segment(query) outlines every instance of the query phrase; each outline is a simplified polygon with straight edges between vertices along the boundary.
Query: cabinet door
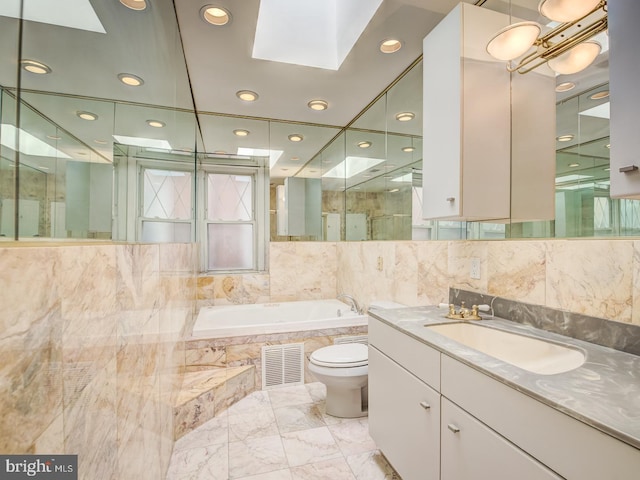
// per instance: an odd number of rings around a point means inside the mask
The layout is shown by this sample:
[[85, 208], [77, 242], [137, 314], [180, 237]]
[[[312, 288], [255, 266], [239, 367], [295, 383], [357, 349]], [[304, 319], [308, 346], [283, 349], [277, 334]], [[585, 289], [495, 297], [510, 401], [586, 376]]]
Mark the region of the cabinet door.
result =
[[440, 398], [439, 394], [378, 350], [370, 346], [369, 351], [369, 423], [370, 433], [378, 447], [396, 470], [403, 480], [439, 480]]
[[442, 480], [513, 479], [523, 480], [562, 479], [553, 472], [448, 400], [442, 396], [442, 411], [441, 438], [442, 462], [441, 466]]

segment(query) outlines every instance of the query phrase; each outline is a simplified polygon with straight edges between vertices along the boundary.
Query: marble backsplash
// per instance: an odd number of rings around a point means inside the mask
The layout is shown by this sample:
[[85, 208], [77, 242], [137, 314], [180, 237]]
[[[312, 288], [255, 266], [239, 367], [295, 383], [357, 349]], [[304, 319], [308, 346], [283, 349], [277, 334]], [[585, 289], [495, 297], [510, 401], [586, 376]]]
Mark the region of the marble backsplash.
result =
[[190, 331], [192, 325], [196, 250], [192, 245], [91, 245], [41, 246], [0, 247], [0, 304], [4, 313], [0, 322], [0, 351], [3, 359], [0, 369], [0, 451], [7, 453], [78, 453], [80, 478], [163, 478], [173, 447], [173, 401], [180, 392], [184, 370], [184, 331]]

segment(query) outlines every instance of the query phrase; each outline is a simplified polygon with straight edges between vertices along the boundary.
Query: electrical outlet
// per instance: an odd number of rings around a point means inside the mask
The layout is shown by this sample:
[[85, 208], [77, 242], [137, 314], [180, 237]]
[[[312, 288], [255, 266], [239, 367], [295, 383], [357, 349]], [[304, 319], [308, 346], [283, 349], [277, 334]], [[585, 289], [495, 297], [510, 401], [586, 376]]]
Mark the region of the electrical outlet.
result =
[[470, 277], [473, 279], [479, 279], [481, 278], [480, 271], [480, 265], [481, 267], [480, 259], [476, 257], [472, 257], [470, 261]]
[[383, 257], [379, 256], [378, 255], [377, 262], [377, 270], [379, 271], [383, 271]]

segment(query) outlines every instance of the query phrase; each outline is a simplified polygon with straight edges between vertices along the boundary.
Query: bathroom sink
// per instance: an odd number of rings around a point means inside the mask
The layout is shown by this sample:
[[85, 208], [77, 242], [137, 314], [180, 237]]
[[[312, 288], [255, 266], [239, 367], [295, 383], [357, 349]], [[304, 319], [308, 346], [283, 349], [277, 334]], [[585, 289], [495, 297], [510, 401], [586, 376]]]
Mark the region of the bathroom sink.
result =
[[531, 372], [539, 374], [554, 374], [566, 372], [577, 368], [583, 364], [585, 360], [584, 354], [579, 350], [543, 340], [478, 325], [466, 323], [453, 323], [449, 324], [425, 325], [428, 329], [481, 352]]

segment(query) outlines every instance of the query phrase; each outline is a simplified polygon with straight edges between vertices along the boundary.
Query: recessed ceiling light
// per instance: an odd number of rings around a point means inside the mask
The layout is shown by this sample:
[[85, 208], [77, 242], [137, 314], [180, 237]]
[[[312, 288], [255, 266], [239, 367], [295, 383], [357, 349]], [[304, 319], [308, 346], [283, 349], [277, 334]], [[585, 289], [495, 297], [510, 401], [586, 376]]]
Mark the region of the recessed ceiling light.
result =
[[394, 53], [400, 50], [402, 46], [401, 41], [396, 39], [389, 39], [382, 41], [379, 48], [382, 53]]
[[286, 168], [281, 168], [281, 171], [287, 171], [290, 169]]
[[222, 155], [226, 155], [227, 153], [226, 151], [222, 150], [217, 150], [213, 152], [213, 154]]
[[203, 19], [210, 24], [217, 26], [222, 26], [228, 24], [231, 20], [231, 15], [228, 10], [224, 9], [224, 8], [212, 5], [205, 5], [201, 10], [201, 14]]
[[129, 73], [119, 73], [118, 76], [119, 80], [126, 85], [131, 86], [140, 86], [144, 84], [144, 80], [140, 77]]
[[407, 147], [403, 147], [402, 150], [403, 152], [408, 153], [413, 152], [415, 149], [415, 147], [411, 146], [405, 146]]
[[555, 91], [561, 93], [559, 92], [564, 92], [572, 90], [577, 85], [573, 82], [564, 82], [559, 84], [555, 87]]
[[605, 147], [610, 149], [611, 148], [611, 144], [606, 144]]
[[395, 188], [388, 191], [390, 193], [395, 193], [399, 191], [401, 189], [397, 188]]
[[574, 136], [575, 135], [569, 134], [565, 135], [562, 135], [557, 137], [557, 141], [560, 142], [567, 142], [573, 140]]
[[373, 176], [370, 174], [363, 174], [363, 176], [362, 174], [363, 178], [370, 178]]
[[150, 119], [151, 120], [146, 120], [146, 123], [150, 126], [156, 128], [162, 128], [166, 126], [167, 125], [163, 122], [158, 120], [154, 120]]
[[394, 168], [397, 166], [394, 164], [387, 164], [386, 167], [390, 168]]
[[593, 94], [589, 98], [593, 100], [598, 100], [603, 99], [609, 97], [609, 92], [608, 90], [604, 90]]
[[232, 132], [237, 136], [241, 137], [245, 137], [249, 135], [251, 133], [247, 130], [243, 129], [237, 129]]
[[241, 90], [237, 92], [236, 91], [236, 96], [241, 100], [245, 101], [246, 102], [251, 102], [256, 101], [259, 97], [259, 95], [255, 92], [248, 90]]
[[147, 4], [145, 0], [120, 0], [120, 3], [129, 8], [138, 11], [145, 10], [147, 6]]
[[292, 162], [293, 161], [297, 161], [300, 160], [300, 157], [296, 156], [295, 156], [291, 157]]
[[571, 168], [579, 167], [580, 165], [579, 163], [573, 162], [575, 163], [571, 163], [567, 166]]
[[288, 136], [288, 139], [292, 142], [300, 142], [304, 139], [303, 135], [299, 134], [292, 134]]
[[31, 73], [43, 75], [41, 74], [48, 74], [52, 71], [50, 67], [42, 63], [36, 61], [30, 60], [23, 60], [19, 63], [21, 63], [23, 69]]
[[327, 102], [323, 100], [313, 100], [308, 103], [308, 107], [313, 110], [320, 111], [326, 110], [328, 107], [328, 102]]
[[372, 145], [371, 142], [367, 141], [362, 141], [356, 144], [360, 148], [364, 148], [362, 149], [368, 148]]
[[47, 139], [48, 138], [52, 140], [61, 140], [61, 137], [60, 136], [52, 135], [47, 135]]
[[107, 144], [107, 141], [99, 139], [95, 139], [94, 141], [96, 144], [103, 145]]
[[399, 121], [404, 122], [410, 121], [411, 120], [415, 118], [415, 114], [411, 112], [403, 112], [396, 114], [395, 118]]
[[77, 111], [76, 114], [78, 117], [84, 120], [91, 121], [95, 121], [98, 117], [99, 116], [95, 114], [90, 112], [82, 111]]

